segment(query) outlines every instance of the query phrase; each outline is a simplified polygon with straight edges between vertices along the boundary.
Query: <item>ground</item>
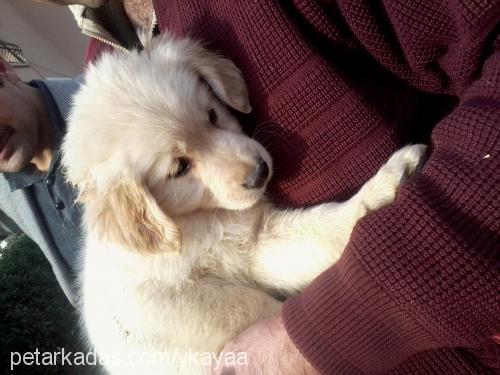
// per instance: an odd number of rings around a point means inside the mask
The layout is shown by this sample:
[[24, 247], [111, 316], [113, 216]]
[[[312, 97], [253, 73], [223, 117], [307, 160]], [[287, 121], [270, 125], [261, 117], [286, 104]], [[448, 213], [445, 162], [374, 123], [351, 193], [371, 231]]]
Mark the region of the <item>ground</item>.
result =
[[[90, 353], [82, 343], [78, 326], [78, 314], [74, 307], [69, 303], [56, 281], [49, 264], [40, 250], [27, 236], [13, 236], [0, 244], [0, 318], [0, 374], [59, 374], [84, 375], [97, 373], [95, 366], [60, 366], [61, 359], [59, 355], [59, 365], [36, 366], [21, 365], [14, 366], [11, 372], [11, 363], [23, 356], [26, 363], [35, 362], [36, 348], [40, 353], [37, 360], [42, 361], [42, 353], [65, 352], [77, 352]], [[45, 353], [45, 361], [51, 361]]]

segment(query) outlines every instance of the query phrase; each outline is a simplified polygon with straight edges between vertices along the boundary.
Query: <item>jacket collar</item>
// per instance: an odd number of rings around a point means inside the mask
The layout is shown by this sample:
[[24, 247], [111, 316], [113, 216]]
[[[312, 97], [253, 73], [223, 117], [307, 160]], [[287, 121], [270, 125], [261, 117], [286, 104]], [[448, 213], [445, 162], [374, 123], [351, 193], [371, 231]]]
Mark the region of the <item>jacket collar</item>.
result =
[[127, 16], [123, 7], [121, 0], [110, 0], [102, 6], [98, 8], [92, 8], [79, 5], [70, 5], [69, 7], [73, 14], [78, 25], [84, 34], [117, 48], [124, 50], [130, 50], [142, 47], [137, 31]]

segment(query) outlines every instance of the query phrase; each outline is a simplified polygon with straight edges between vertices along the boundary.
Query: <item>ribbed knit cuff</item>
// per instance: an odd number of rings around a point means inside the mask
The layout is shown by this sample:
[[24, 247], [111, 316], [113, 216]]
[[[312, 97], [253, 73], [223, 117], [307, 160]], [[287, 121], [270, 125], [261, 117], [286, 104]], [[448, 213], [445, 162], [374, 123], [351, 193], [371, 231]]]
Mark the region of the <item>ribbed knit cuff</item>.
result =
[[427, 333], [389, 298], [365, 273], [352, 254], [346, 253], [336, 265], [321, 275], [301, 296], [288, 300], [284, 305], [282, 314], [286, 329], [295, 345], [314, 367], [323, 374], [358, 374], [380, 372], [388, 370], [419, 350], [436, 346], [432, 337]]

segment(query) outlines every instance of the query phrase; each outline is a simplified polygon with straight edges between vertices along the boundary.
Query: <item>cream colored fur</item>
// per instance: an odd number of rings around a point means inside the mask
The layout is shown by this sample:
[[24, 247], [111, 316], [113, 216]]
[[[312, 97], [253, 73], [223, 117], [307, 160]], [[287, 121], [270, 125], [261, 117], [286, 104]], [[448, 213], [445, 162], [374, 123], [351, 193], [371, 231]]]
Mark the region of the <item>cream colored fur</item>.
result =
[[[255, 167], [255, 158], [260, 157], [272, 167], [271, 157], [260, 144], [246, 136], [226, 106], [242, 112], [251, 111], [245, 84], [238, 69], [229, 61], [209, 52], [194, 42], [165, 36], [154, 40], [144, 52], [108, 54], [88, 70], [84, 87], [76, 96], [67, 134], [63, 144], [63, 161], [69, 181], [78, 187], [84, 207], [85, 247], [81, 279], [84, 323], [89, 339], [111, 374], [195, 374], [208, 372], [202, 365], [171, 358], [163, 363], [136, 365], [139, 353], [219, 352], [226, 342], [257, 320], [277, 315], [281, 303], [275, 296], [293, 296], [339, 259], [357, 221], [371, 211], [391, 203], [402, 180], [415, 170], [424, 152], [424, 145], [408, 146], [397, 152], [355, 196], [343, 203], [326, 203], [312, 208], [296, 210], [278, 210], [262, 198], [265, 188], [245, 189], [242, 184]], [[176, 177], [183, 161], [190, 163], [187, 173]], [[216, 124], [210, 122], [209, 109], [216, 111]]]

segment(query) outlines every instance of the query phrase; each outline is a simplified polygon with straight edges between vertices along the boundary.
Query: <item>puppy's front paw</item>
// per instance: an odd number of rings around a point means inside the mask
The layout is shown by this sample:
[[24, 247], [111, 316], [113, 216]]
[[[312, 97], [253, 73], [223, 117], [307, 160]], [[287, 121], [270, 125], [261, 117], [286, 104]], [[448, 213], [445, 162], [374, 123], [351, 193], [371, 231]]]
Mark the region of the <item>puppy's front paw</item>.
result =
[[424, 159], [427, 146], [421, 144], [406, 146], [395, 152], [386, 163], [381, 168], [377, 173], [363, 188], [363, 200], [369, 210], [373, 210], [393, 202], [395, 198], [397, 190], [401, 183], [415, 172]]
[[408, 145], [395, 152], [381, 169], [387, 169], [387, 172], [394, 174], [394, 177], [399, 178], [399, 183], [400, 183], [413, 174], [423, 161], [427, 147], [426, 145], [420, 144]]

